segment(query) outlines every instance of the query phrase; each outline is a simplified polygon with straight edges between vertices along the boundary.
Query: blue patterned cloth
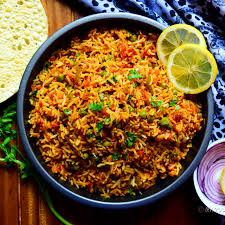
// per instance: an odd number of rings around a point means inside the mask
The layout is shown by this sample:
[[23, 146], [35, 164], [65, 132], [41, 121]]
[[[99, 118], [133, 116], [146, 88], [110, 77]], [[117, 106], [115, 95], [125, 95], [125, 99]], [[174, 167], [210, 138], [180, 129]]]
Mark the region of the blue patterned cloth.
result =
[[167, 26], [178, 23], [186, 23], [194, 26], [202, 32], [205, 37], [209, 49], [216, 59], [218, 64], [218, 73], [217, 78], [212, 87], [215, 103], [215, 108], [214, 123], [212, 137], [212, 141], [223, 138], [225, 138], [225, 1], [223, 0], [79, 0], [96, 12], [129, 12], [147, 16]]

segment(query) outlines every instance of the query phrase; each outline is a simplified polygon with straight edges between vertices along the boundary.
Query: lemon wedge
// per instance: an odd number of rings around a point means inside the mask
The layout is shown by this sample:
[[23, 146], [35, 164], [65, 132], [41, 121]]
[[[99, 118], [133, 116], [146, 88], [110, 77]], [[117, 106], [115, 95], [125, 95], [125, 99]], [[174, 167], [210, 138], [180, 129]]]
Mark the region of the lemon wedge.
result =
[[216, 78], [217, 72], [217, 65], [215, 60], [212, 54], [205, 48], [199, 45], [195, 44], [183, 44], [172, 52], [169, 57], [167, 67], [167, 72], [169, 77], [171, 81], [177, 89], [185, 93], [190, 94], [197, 94], [204, 91], [209, 88]]
[[222, 171], [221, 178], [220, 177], [220, 182], [222, 190], [224, 193], [225, 195], [225, 166]]
[[177, 24], [169, 27], [162, 32], [157, 41], [157, 54], [160, 60], [163, 64], [166, 64], [169, 56], [174, 49], [184, 44], [190, 43], [197, 44], [201, 45], [202, 47], [207, 48], [207, 46], [204, 38], [201, 32], [194, 27], [189, 25], [183, 24]]

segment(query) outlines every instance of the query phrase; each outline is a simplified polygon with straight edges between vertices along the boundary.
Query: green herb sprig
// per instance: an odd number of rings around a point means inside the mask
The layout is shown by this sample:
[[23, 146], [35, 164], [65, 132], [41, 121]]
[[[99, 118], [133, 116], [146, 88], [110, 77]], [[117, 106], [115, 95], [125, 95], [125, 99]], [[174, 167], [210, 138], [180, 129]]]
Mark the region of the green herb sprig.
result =
[[93, 103], [89, 105], [88, 109], [90, 110], [97, 111], [101, 111], [103, 107], [102, 103]]
[[137, 140], [138, 136], [137, 136], [134, 134], [128, 131], [125, 131], [126, 134], [128, 139], [125, 141], [125, 142], [127, 146], [128, 147], [132, 147], [136, 140]]
[[141, 74], [135, 70], [130, 70], [129, 73], [130, 75], [128, 77], [129, 80], [137, 78], [143, 78]]
[[18, 166], [22, 180], [29, 177], [34, 179], [38, 185], [43, 195], [50, 210], [57, 219], [61, 222], [66, 225], [72, 225], [72, 224], [63, 218], [56, 210], [50, 197], [49, 193], [45, 184], [34, 170], [34, 169], [30, 163], [23, 155], [19, 150], [17, 146], [11, 143], [12, 140], [16, 138], [17, 133], [16, 130], [12, 129], [13, 122], [14, 124], [16, 120], [16, 103], [14, 103], [10, 105], [3, 111], [3, 114], [1, 118], [0, 116], [0, 151], [1, 149], [4, 156], [4, 157], [0, 158], [0, 162], [5, 162], [8, 167], [14, 166], [15, 164], [18, 165]]
[[158, 106], [162, 111], [166, 111], [165, 110], [161, 104], [162, 104], [162, 101], [160, 100], [157, 101], [155, 96], [152, 96], [153, 101], [152, 99], [150, 102], [150, 103], [153, 107], [157, 108]]

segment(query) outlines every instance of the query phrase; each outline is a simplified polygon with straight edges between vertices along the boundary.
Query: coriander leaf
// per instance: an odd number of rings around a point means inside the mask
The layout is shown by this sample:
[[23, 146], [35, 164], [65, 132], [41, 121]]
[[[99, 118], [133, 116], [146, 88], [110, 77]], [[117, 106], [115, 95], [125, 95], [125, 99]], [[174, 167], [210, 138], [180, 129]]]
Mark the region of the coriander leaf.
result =
[[154, 96], [152, 96], [152, 98], [154, 101], [151, 100], [150, 103], [153, 107], [157, 108], [158, 106], [162, 111], [166, 111], [165, 110], [162, 106], [161, 103], [162, 105], [162, 101], [161, 100], [157, 101], [156, 102], [156, 97]]
[[100, 99], [103, 100], [104, 98], [104, 93], [101, 93], [100, 95]]
[[112, 155], [112, 159], [113, 161], [117, 161], [118, 159], [117, 152], [115, 150]]
[[66, 115], [70, 115], [71, 114], [71, 110], [69, 109], [64, 109], [64, 112]]
[[43, 70], [47, 70], [51, 65], [51, 64], [52, 63], [48, 62], [44, 65]]
[[132, 143], [129, 139], [125, 141], [125, 142], [127, 146], [128, 147], [132, 147], [133, 143], [133, 141]]
[[74, 60], [72, 58], [72, 60], [74, 64], [73, 66], [77, 65], [76, 64]]
[[153, 107], [157, 107], [157, 104], [152, 101], [150, 102]]
[[35, 90], [32, 94], [33, 97], [36, 97], [38, 90]]
[[4, 119], [6, 118], [2, 118], [1, 121], [1, 123], [9, 123], [13, 121], [12, 119], [8, 118]]
[[101, 74], [102, 77], [106, 75], [107, 74], [106, 71], [103, 71]]
[[138, 136], [135, 135], [135, 134], [128, 132], [130, 131], [125, 131], [126, 134], [128, 138], [125, 142], [128, 147], [132, 147], [135, 141], [137, 140]]
[[111, 119], [110, 117], [108, 118], [104, 121], [104, 123], [108, 123]]
[[105, 107], [105, 108], [109, 108], [109, 107], [111, 104], [111, 102], [109, 102]]
[[130, 70], [129, 73], [130, 75], [128, 77], [129, 80], [136, 78], [143, 78], [141, 74], [140, 74], [135, 70]]
[[160, 100], [158, 101], [157, 102], [157, 106], [160, 107], [161, 106], [161, 102], [163, 101]]
[[75, 56], [77, 57], [81, 54], [78, 53], [76, 53]]
[[116, 83], [117, 82], [119, 81], [114, 77], [109, 78]]
[[80, 116], [85, 116], [87, 113], [87, 111], [82, 108], [80, 108], [78, 112]]
[[132, 194], [133, 192], [133, 188], [131, 187], [127, 190], [127, 194]]
[[100, 132], [101, 128], [102, 130], [104, 126], [104, 122], [102, 121], [100, 122], [98, 122], [96, 126], [97, 130], [97, 132]]
[[177, 110], [181, 107], [179, 105], [175, 105], [175, 110]]
[[169, 106], [175, 106], [177, 102], [178, 101], [172, 100], [169, 104]]
[[93, 103], [89, 105], [88, 109], [90, 110], [97, 111], [101, 111], [103, 107], [102, 104], [103, 103]]
[[128, 104], [131, 100], [133, 96], [134, 95], [129, 95], [127, 101]]
[[91, 132], [93, 132], [92, 129], [88, 129], [86, 133], [86, 137], [89, 138], [93, 137], [95, 135]]

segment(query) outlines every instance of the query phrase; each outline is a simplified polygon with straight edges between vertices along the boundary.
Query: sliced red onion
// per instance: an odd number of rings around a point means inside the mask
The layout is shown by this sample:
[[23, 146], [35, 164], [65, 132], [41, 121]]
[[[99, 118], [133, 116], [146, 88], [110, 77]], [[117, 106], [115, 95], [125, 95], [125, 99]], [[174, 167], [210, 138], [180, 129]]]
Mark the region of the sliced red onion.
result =
[[225, 143], [221, 143], [214, 146], [207, 151], [200, 164], [198, 169], [197, 176], [198, 182], [201, 190], [206, 196], [208, 198], [215, 203], [222, 205], [225, 205], [225, 195], [222, 190], [220, 183], [220, 179], [222, 171], [225, 166]]

